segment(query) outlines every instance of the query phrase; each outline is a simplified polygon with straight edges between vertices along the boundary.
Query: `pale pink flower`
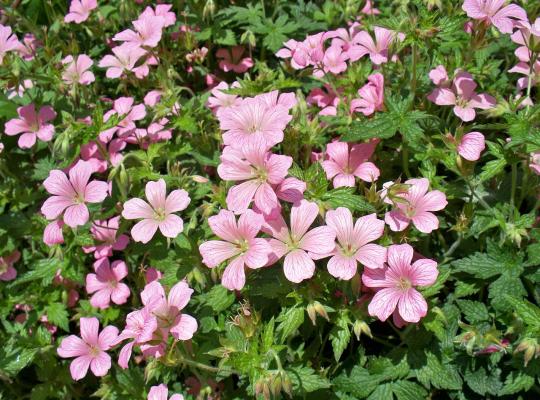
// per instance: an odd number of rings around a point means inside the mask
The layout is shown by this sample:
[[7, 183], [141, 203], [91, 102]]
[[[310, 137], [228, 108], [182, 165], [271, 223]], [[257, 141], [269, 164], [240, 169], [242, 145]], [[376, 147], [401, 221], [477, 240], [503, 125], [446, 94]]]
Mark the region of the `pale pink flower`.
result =
[[147, 182], [145, 191], [147, 200], [150, 204], [139, 198], [130, 199], [124, 205], [122, 216], [127, 219], [143, 219], [131, 229], [131, 235], [135, 241], [147, 243], [152, 239], [158, 228], [164, 236], [171, 238], [177, 237], [183, 231], [183, 220], [174, 213], [184, 210], [190, 202], [189, 194], [183, 189], [172, 191], [167, 197], [165, 180], [161, 179], [156, 182]]
[[[537, 36], [532, 34], [531, 29], [534, 29], [529, 22], [525, 20], [517, 22], [515, 26], [517, 29], [510, 37], [513, 42], [520, 45], [514, 52], [516, 56], [522, 62], [528, 63], [531, 59], [532, 55], [532, 51], [530, 48], [535, 46], [536, 43], [540, 42], [540, 30]], [[534, 24], [540, 27], [540, 18], [538, 18]]]
[[138, 20], [133, 21], [134, 31], [130, 29], [125, 30], [117, 34], [113, 38], [114, 41], [120, 41], [132, 44], [137, 46], [156, 47], [161, 39], [165, 21], [164, 17], [141, 14]]
[[356, 37], [357, 44], [359, 46], [356, 57], [360, 58], [364, 55], [369, 55], [372, 62], [376, 65], [380, 65], [389, 61], [388, 57], [389, 55], [389, 49], [392, 44], [398, 41], [403, 41], [405, 37], [403, 33], [397, 33], [382, 27], [374, 26], [375, 42], [372, 37], [367, 31], [360, 31]]
[[147, 149], [150, 143], [155, 143], [161, 141], [166, 141], [172, 138], [172, 129], [165, 129], [165, 125], [169, 122], [167, 118], [163, 118], [158, 121], [150, 124], [147, 129], [135, 129], [134, 134], [130, 135], [125, 138], [126, 142], [129, 143], [138, 144], [142, 149]]
[[340, 101], [338, 94], [333, 89], [330, 85], [325, 84], [322, 88], [318, 88], [312, 89], [307, 98], [306, 97], [306, 101], [310, 104], [316, 105], [321, 108], [319, 115], [328, 115], [335, 116], [337, 113], [337, 107]]
[[533, 87], [540, 83], [540, 60], [537, 60], [532, 67], [532, 71], [529, 62], [520, 62], [515, 66], [508, 71], [510, 73], [518, 73], [526, 76], [522, 78], [519, 78], [517, 82], [517, 86], [519, 90], [523, 90], [527, 88], [529, 84], [529, 78]]
[[134, 345], [140, 345], [152, 340], [154, 333], [158, 328], [157, 318], [146, 308], [128, 313], [126, 320], [126, 326], [119, 336], [115, 344], [117, 344], [127, 339], [134, 339], [122, 347], [119, 355], [118, 364], [124, 369], [128, 368], [128, 364], [131, 356]]
[[208, 222], [214, 234], [224, 240], [211, 240], [203, 243], [198, 247], [204, 262], [209, 268], [213, 268], [225, 261], [230, 260], [222, 276], [222, 285], [230, 290], [241, 290], [245, 284], [245, 266], [252, 269], [260, 268], [266, 265], [269, 255], [272, 250], [266, 239], [256, 237], [265, 221], [261, 215], [249, 210], [240, 216], [237, 223], [234, 213], [228, 210], [221, 210], [219, 214], [209, 218]]
[[95, 241], [100, 242], [101, 243], [93, 246], [87, 246], [83, 247], [83, 251], [86, 253], [94, 252], [94, 258], [99, 259], [106, 257], [110, 257], [113, 255], [113, 251], [121, 251], [125, 249], [129, 243], [129, 238], [123, 234], [117, 238], [117, 232], [119, 227], [120, 217], [119, 215], [108, 220], [97, 220], [93, 222], [90, 231]]
[[[389, 226], [392, 231], [402, 231], [408, 227], [411, 221], [420, 232], [426, 233], [430, 233], [439, 227], [439, 222], [437, 218], [432, 212], [439, 211], [445, 208], [448, 203], [445, 194], [440, 191], [436, 190], [428, 192], [429, 182], [427, 178], [419, 178], [406, 180], [404, 184], [411, 185], [406, 192], [398, 195], [403, 201], [395, 202], [395, 209], [385, 214], [385, 221]], [[386, 201], [392, 203], [389, 199], [385, 199]]]
[[420, 259], [412, 263], [414, 251], [409, 244], [392, 245], [388, 248], [387, 265], [384, 269], [366, 269], [362, 276], [362, 281], [366, 287], [374, 288], [376, 292], [368, 307], [368, 311], [371, 316], [376, 316], [379, 320], [384, 321], [396, 310], [394, 320], [398, 326], [402, 326], [405, 322], [416, 323], [427, 314], [427, 303], [420, 293], [414, 288], [418, 286], [428, 286], [433, 284], [438, 276], [437, 263], [429, 259]]
[[368, 268], [372, 269], [383, 268], [386, 260], [386, 248], [376, 244], [370, 243], [378, 239], [383, 235], [385, 223], [381, 220], [377, 219], [376, 214], [372, 214], [358, 218], [354, 224], [352, 214], [348, 208], [340, 207], [335, 210], [329, 210], [326, 214], [326, 224], [336, 233], [337, 243], [327, 266], [329, 273], [334, 277], [345, 280], [349, 280], [356, 274], [358, 262]]
[[8, 86], [6, 94], [8, 99], [12, 99], [16, 97], [23, 97], [24, 93], [25, 93], [26, 89], [30, 89], [34, 87], [34, 85], [32, 81], [28, 79], [25, 79], [20, 83], [16, 86]]
[[347, 64], [346, 62], [349, 58], [348, 53], [342, 50], [341, 46], [337, 45], [333, 45], [326, 49], [322, 62], [324, 74], [316, 73], [314, 74], [317, 76], [322, 76], [326, 73], [330, 72], [335, 75], [339, 74], [347, 70]]
[[532, 153], [531, 154], [531, 158], [529, 166], [533, 172], [537, 175], [540, 175], [540, 151]]
[[327, 160], [322, 161], [322, 166], [326, 173], [328, 179], [333, 179], [333, 184], [334, 188], [346, 186], [351, 187], [355, 187], [355, 176], [366, 182], [372, 182], [377, 180], [380, 174], [379, 170], [374, 163], [367, 161], [374, 153], [377, 142], [363, 143], [351, 146], [348, 143], [336, 141], [328, 144], [326, 150]]
[[307, 187], [306, 181], [305, 182], [293, 177], [289, 177], [284, 179], [281, 183], [274, 187], [274, 190], [278, 198], [286, 202], [295, 203], [302, 200], [304, 197], [303, 193], [304, 193]]
[[19, 251], [15, 251], [10, 254], [6, 256], [0, 257], [0, 281], [10, 281], [16, 278], [17, 274], [16, 270], [12, 265], [18, 261], [19, 261], [21, 255]]
[[162, 97], [163, 93], [162, 91], [158, 90], [152, 90], [145, 95], [144, 100], [143, 100], [145, 105], [149, 107], [153, 107], [159, 103]]
[[223, 141], [225, 145], [230, 145], [235, 148], [241, 149], [251, 142], [263, 138], [266, 142], [267, 146], [270, 147], [281, 142], [284, 135], [283, 131], [288, 123], [292, 118], [287, 107], [281, 104], [269, 107], [266, 101], [260, 98], [244, 98], [240, 104], [223, 109], [217, 117], [220, 123], [220, 128], [226, 132], [223, 135]]
[[59, 219], [49, 223], [45, 228], [43, 235], [43, 241], [46, 245], [51, 246], [64, 243], [64, 239], [63, 235], [62, 228], [64, 224], [63, 220]]
[[240, 181], [243, 182], [230, 188], [226, 199], [228, 208], [238, 214], [245, 212], [253, 200], [257, 208], [266, 214], [270, 214], [279, 204], [277, 197], [272, 186], [280, 184], [285, 178], [293, 161], [291, 157], [282, 155], [273, 154], [269, 152], [263, 139], [248, 143], [241, 151], [228, 146], [224, 149], [218, 169], [219, 176], [225, 181]]
[[89, 16], [91, 11], [97, 8], [97, 0], [72, 0], [70, 4], [69, 13], [64, 17], [64, 22], [68, 23], [73, 22], [79, 24], [87, 20]]
[[295, 69], [301, 69], [305, 68], [308, 64], [308, 57], [307, 53], [304, 48], [302, 42], [299, 42], [293, 39], [291, 39], [284, 43], [285, 47], [279, 50], [276, 54], [277, 57], [282, 58], [291, 58], [291, 66]]
[[69, 226], [73, 228], [77, 226], [83, 225], [89, 220], [89, 213], [86, 203], [100, 203], [108, 196], [108, 183], [101, 181], [89, 181], [92, 171], [91, 165], [87, 162], [80, 160], [69, 172], [69, 179], [63, 171], [57, 170], [51, 170], [48, 177], [43, 184], [46, 190], [54, 196], [48, 198], [41, 207], [41, 211], [48, 220], [54, 220], [63, 214], [63, 221]]
[[212, 110], [215, 115], [218, 115], [226, 108], [240, 104], [242, 100], [238, 95], [223, 93], [229, 89], [239, 87], [239, 83], [235, 81], [230, 87], [226, 82], [221, 82], [211, 90], [212, 97], [211, 95], [207, 101], [207, 106]]
[[106, 375], [111, 366], [111, 357], [105, 352], [115, 345], [118, 335], [118, 329], [113, 326], [107, 326], [99, 334], [99, 321], [96, 317], [88, 318], [80, 318], [80, 326], [81, 338], [73, 335], [64, 338], [57, 350], [58, 355], [63, 358], [68, 358], [77, 357], [71, 362], [70, 369], [71, 375], [74, 380], [79, 380], [85, 377], [89, 367], [95, 376], [101, 377]]
[[102, 173], [108, 170], [109, 161], [112, 166], [118, 166], [123, 158], [121, 152], [126, 146], [126, 142], [122, 139], [114, 139], [107, 143], [103, 141], [99, 138], [95, 141], [91, 141], [81, 146], [80, 153], [81, 159], [90, 163], [92, 167], [92, 171]]
[[106, 72], [106, 77], [113, 79], [118, 78], [125, 72], [130, 71], [136, 73], [141, 66], [137, 67], [135, 66], [141, 57], [146, 56], [146, 50], [132, 43], [127, 42], [112, 49], [114, 55], [107, 55], [99, 62], [98, 66], [102, 68], [108, 68]]
[[368, 83], [358, 90], [359, 98], [352, 100], [350, 106], [351, 111], [356, 112], [360, 112], [367, 116], [371, 115], [376, 111], [382, 111], [384, 107], [384, 76], [380, 73], [376, 73], [368, 76]]
[[249, 57], [242, 57], [246, 49], [242, 46], [235, 46], [229, 49], [221, 48], [216, 52], [216, 56], [219, 61], [219, 68], [226, 72], [233, 71], [236, 73], [244, 73], [254, 65], [253, 60]]
[[165, 384], [161, 384], [157, 386], [152, 386], [149, 393], [148, 394], [147, 400], [184, 400], [183, 396], [179, 394], [173, 394], [169, 399], [168, 394], [168, 389], [166, 385]]
[[273, 90], [273, 91], [257, 95], [253, 98], [263, 101], [269, 109], [270, 108], [280, 105], [286, 107], [288, 111], [292, 110], [296, 106], [297, 102], [296, 96], [294, 92], [285, 93], [281, 93], [277, 90]]
[[457, 73], [453, 81], [451, 88], [440, 87], [434, 90], [427, 98], [435, 104], [444, 106], [453, 105], [454, 114], [462, 120], [466, 122], [473, 121], [476, 116], [475, 108], [484, 109], [488, 109], [493, 108], [496, 104], [496, 99], [487, 94], [477, 94], [475, 90], [477, 86], [470, 74], [464, 71]]
[[380, 13], [380, 11], [376, 8], [374, 7], [373, 0], [366, 0], [366, 2], [364, 6], [360, 12], [363, 14], [370, 15], [379, 15]]
[[272, 251], [267, 265], [272, 265], [284, 256], [284, 275], [291, 282], [298, 283], [313, 276], [315, 271], [315, 265], [314, 261], [328, 256], [334, 250], [336, 234], [333, 229], [327, 226], [319, 226], [308, 231], [318, 215], [319, 206], [315, 203], [302, 200], [291, 208], [290, 219], [290, 230], [281, 215], [267, 220], [262, 229], [273, 237], [269, 241]]
[[30, 61], [34, 59], [38, 48], [42, 47], [43, 43], [37, 39], [35, 35], [31, 33], [26, 33], [23, 38], [21, 45], [17, 50], [18, 52], [25, 61]]
[[129, 135], [134, 131], [136, 127], [135, 122], [143, 119], [146, 115], [146, 110], [144, 104], [140, 104], [134, 105], [134, 99], [131, 97], [120, 97], [114, 101], [113, 108], [104, 114], [104, 122], [106, 122], [114, 115], [118, 115], [119, 117], [123, 117], [115, 127], [108, 129], [102, 132], [100, 132], [99, 137], [101, 141], [106, 143], [110, 141], [115, 133], [118, 133], [118, 136]]
[[361, 58], [364, 54], [362, 48], [359, 47], [357, 41], [357, 37], [360, 30], [360, 24], [355, 22], [348, 29], [340, 28], [332, 32], [327, 32], [327, 37], [332, 38], [331, 46], [340, 46], [343, 51], [348, 57], [349, 61], [352, 62], [356, 61]]
[[55, 131], [54, 125], [48, 122], [56, 119], [56, 112], [49, 106], [41, 107], [37, 113], [34, 104], [31, 104], [17, 108], [19, 118], [12, 119], [5, 124], [5, 134], [9, 136], [21, 135], [18, 140], [18, 146], [23, 149], [30, 148], [35, 145], [37, 138], [42, 141], [47, 142], [51, 140]]
[[444, 66], [439, 64], [436, 68], [432, 69], [429, 73], [429, 77], [430, 79], [436, 86], [441, 87], [449, 87], [451, 83], [446, 70]]
[[84, 54], [79, 55], [75, 58], [70, 55], [64, 58], [62, 61], [63, 64], [69, 64], [65, 70], [62, 75], [63, 81], [67, 83], [72, 85], [78, 83], [82, 85], [88, 85], [95, 81], [95, 77], [93, 73], [89, 70], [93, 64], [92, 58]]
[[519, 20], [527, 21], [528, 19], [526, 12], [524, 9], [514, 4], [511, 4], [505, 7], [505, 0], [465, 0], [462, 6], [462, 8], [470, 18], [484, 21], [488, 25], [493, 24], [502, 33], [512, 33], [518, 19]]
[[460, 156], [469, 161], [477, 161], [480, 157], [481, 153], [485, 148], [485, 139], [482, 133], [478, 132], [469, 132], [462, 137], [457, 147], [458, 152]]
[[154, 10], [151, 6], [146, 7], [144, 11], [140, 14], [139, 20], [141, 17], [154, 16], [158, 16], [164, 18], [164, 27], [166, 27], [174, 25], [176, 21], [176, 16], [174, 12], [170, 11], [172, 8], [172, 4], [156, 4]]
[[142, 301], [145, 306], [155, 317], [158, 323], [158, 328], [162, 331], [163, 337], [167, 337], [169, 331], [176, 340], [188, 340], [192, 338], [198, 327], [197, 321], [190, 315], [181, 312], [186, 306], [190, 300], [193, 291], [185, 281], [178, 282], [170, 290], [167, 296], [163, 287], [157, 280], [147, 284], [141, 294]]
[[20, 50], [23, 46], [18, 40], [16, 35], [12, 33], [11, 27], [0, 24], [0, 66], [3, 62], [3, 59], [6, 54], [11, 51], [16, 51]]
[[117, 260], [110, 263], [107, 257], [97, 260], [94, 264], [94, 273], [87, 274], [86, 279], [86, 290], [88, 294], [93, 294], [90, 300], [91, 306], [101, 309], [109, 308], [111, 300], [115, 304], [120, 305], [125, 303], [130, 295], [130, 290], [128, 286], [120, 281], [128, 275], [128, 269], [124, 261]]

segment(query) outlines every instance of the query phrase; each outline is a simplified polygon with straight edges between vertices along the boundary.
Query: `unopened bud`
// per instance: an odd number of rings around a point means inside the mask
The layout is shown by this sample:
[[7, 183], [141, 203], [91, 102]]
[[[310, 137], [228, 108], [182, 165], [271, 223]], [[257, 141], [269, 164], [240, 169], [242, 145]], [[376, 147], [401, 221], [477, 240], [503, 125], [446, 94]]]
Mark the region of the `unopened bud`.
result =
[[306, 310], [311, 321], [314, 326], [316, 325], [316, 313], [315, 308], [313, 304], [309, 304], [306, 308]]
[[353, 331], [358, 341], [359, 340], [362, 333], [371, 338], [372, 338], [372, 334], [369, 326], [365, 321], [361, 320], [358, 320], [354, 322], [353, 327]]
[[209, 181], [209, 179], [205, 177], [198, 175], [194, 175], [191, 177], [194, 182], [199, 183], [208, 183]]
[[531, 338], [527, 338], [522, 340], [520, 344], [515, 349], [514, 353], [520, 352], [524, 352], [524, 366], [526, 367], [533, 357], [537, 358], [540, 353], [540, 347], [536, 339]]
[[213, 17], [213, 16], [215, 12], [216, 8], [215, 4], [213, 0], [207, 0], [203, 9], [203, 18]]

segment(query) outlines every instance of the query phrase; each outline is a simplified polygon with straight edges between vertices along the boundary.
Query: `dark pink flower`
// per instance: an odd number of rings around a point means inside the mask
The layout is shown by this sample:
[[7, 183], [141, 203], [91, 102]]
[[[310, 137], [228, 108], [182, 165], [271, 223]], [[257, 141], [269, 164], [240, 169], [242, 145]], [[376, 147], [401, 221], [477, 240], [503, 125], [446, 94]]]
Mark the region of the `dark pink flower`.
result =
[[15, 262], [19, 261], [21, 255], [19, 251], [15, 251], [10, 254], [6, 256], [0, 257], [0, 281], [9, 281], [15, 279], [17, 275], [17, 272], [13, 265]]
[[233, 71], [236, 73], [244, 73], [254, 65], [253, 60], [249, 57], [242, 57], [246, 49], [242, 46], [235, 46], [229, 49], [221, 48], [216, 52], [216, 56], [219, 60], [219, 66], [222, 70], [226, 72]]

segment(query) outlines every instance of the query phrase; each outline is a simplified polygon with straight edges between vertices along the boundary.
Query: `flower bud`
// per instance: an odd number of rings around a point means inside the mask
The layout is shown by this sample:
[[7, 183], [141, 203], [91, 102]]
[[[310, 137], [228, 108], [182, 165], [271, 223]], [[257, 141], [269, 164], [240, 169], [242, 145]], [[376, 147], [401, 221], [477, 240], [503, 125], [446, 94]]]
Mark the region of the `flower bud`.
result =
[[524, 353], [524, 366], [526, 367], [533, 357], [535, 358], [540, 355], [540, 346], [535, 338], [527, 338], [522, 340], [513, 353], [522, 352]]
[[362, 333], [371, 338], [372, 338], [372, 334], [369, 326], [365, 321], [361, 320], [356, 320], [353, 325], [353, 332], [354, 332], [357, 339], [358, 340], [360, 340], [360, 337]]

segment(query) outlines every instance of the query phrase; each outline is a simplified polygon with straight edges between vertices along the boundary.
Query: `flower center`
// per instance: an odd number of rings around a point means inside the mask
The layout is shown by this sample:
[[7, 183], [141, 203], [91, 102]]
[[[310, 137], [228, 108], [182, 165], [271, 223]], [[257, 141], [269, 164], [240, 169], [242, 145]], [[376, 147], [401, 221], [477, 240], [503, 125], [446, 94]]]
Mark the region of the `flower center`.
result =
[[247, 240], [245, 239], [239, 239], [241, 240], [237, 240], [236, 244], [239, 249], [241, 254], [243, 254], [249, 250], [249, 244]]
[[2, 261], [1, 263], [0, 261], [0, 275], [5, 273], [5, 271], [6, 273], [9, 267], [8, 264]]
[[164, 221], [167, 215], [164, 209], [162, 208], [158, 208], [154, 209], [154, 219], [158, 221]]
[[91, 345], [89, 349], [89, 355], [92, 357], [98, 357], [101, 352], [101, 351], [97, 346]]
[[406, 291], [412, 287], [412, 283], [411, 282], [408, 278], [402, 277], [400, 277], [398, 282], [397, 283], [397, 288], [403, 291]]
[[460, 107], [465, 108], [468, 106], [469, 100], [466, 99], [460, 96], [457, 96], [456, 101], [456, 105]]
[[356, 253], [357, 249], [352, 246], [351, 244], [347, 244], [346, 246], [340, 246], [340, 251], [343, 256], [348, 257], [352, 257]]

